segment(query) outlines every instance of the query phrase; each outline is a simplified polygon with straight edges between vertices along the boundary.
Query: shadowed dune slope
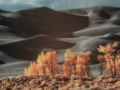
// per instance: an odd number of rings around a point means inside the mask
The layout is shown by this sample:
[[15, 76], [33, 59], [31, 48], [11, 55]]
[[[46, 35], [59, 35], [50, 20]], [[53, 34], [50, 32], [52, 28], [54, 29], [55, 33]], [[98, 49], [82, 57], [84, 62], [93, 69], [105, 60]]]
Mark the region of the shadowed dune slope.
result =
[[10, 13], [10, 11], [8, 11], [0, 9], [0, 13]]
[[[87, 27], [89, 23], [88, 18], [88, 17], [83, 16], [79, 16], [71, 15], [56, 11], [50, 9], [45, 7], [41, 7], [43, 8], [38, 8], [25, 10], [13, 13], [15, 16], [14, 18], [13, 15], [11, 19], [11, 17], [2, 17], [4, 18], [0, 20], [1, 24], [3, 24], [9, 26], [11, 28], [11, 32], [12, 32], [18, 35], [26, 37], [33, 36], [40, 34], [44, 34], [51, 35], [57, 37], [58, 37], [58, 36], [58, 35], [54, 34], [55, 33], [63, 33], [63, 34], [59, 35], [59, 36], [60, 37], [67, 37], [67, 34], [64, 35], [65, 32], [66, 33], [68, 33], [68, 36], [71, 36], [71, 32], [73, 32], [80, 29]], [[15, 15], [16, 14], [18, 15]]]
[[40, 51], [44, 49], [56, 49], [54, 50], [62, 49], [71, 48], [74, 44], [61, 41], [55, 39], [47, 36], [45, 35], [41, 35], [39, 36], [38, 36], [31, 38], [21, 41], [8, 44], [0, 46], [0, 50], [4, 51], [4, 52], [13, 57], [25, 60], [35, 60]]
[[[0, 17], [0, 24], [10, 27], [10, 30], [6, 31], [7, 32], [12, 33], [10, 34], [5, 34], [2, 37], [9, 35], [14, 34], [17, 36], [14, 37], [18, 37], [17, 35], [19, 35], [20, 36], [17, 40], [17, 41], [12, 42], [12, 39], [6, 38], [8, 39], [1, 39], [1, 43], [5, 42], [4, 43], [4, 44], [5, 45], [1, 44], [0, 49], [1, 50], [6, 54], [15, 58], [25, 60], [35, 60], [40, 51], [43, 50], [55, 49], [61, 55], [59, 55], [62, 61], [64, 59], [61, 57], [65, 51], [65, 49], [70, 48], [75, 51], [77, 52], [81, 52], [89, 50], [93, 52], [93, 56], [91, 60], [92, 65], [93, 64], [97, 64], [98, 63], [97, 56], [98, 55], [97, 48], [99, 45], [103, 45], [108, 43], [112, 43], [116, 41], [120, 42], [119, 41], [120, 35], [120, 13], [119, 8], [109, 7], [95, 7], [79, 9], [78, 11], [70, 12], [68, 15], [68, 11], [64, 13], [61, 11], [55, 11], [48, 8], [43, 7], [41, 8], [37, 8], [19, 11], [18, 12], [10, 13], [9, 15], [5, 15]], [[79, 14], [79, 16], [75, 15], [71, 15], [69, 14], [73, 14], [75, 13]], [[104, 23], [99, 23], [99, 22], [103, 22]], [[7, 41], [11, 40], [11, 42]]]

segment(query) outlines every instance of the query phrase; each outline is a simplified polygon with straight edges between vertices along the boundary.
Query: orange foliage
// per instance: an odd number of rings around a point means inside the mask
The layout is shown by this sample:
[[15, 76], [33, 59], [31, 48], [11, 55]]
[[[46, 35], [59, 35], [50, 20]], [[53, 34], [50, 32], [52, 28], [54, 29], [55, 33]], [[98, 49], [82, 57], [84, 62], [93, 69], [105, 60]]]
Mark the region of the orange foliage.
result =
[[[90, 71], [89, 67], [90, 61], [90, 57], [92, 53], [89, 51], [83, 52], [78, 55], [77, 54], [77, 53], [69, 49], [65, 52], [64, 58], [65, 56], [65, 60], [63, 64], [61, 69], [60, 74], [67, 76], [76, 75], [80, 75], [81, 77], [90, 76]], [[41, 52], [38, 56], [37, 61], [30, 64], [31, 65], [27, 68], [25, 68], [24, 74], [27, 75], [39, 75], [44, 74], [53, 75], [58, 73], [59, 72], [58, 69], [58, 57], [56, 51], [52, 50], [54, 51], [43, 52], [42, 50]], [[120, 51], [116, 49], [119, 47], [117, 42], [116, 42], [112, 44], [102, 45], [100, 45], [99, 48], [97, 48], [100, 53], [103, 53], [99, 55], [98, 55], [97, 59], [100, 61], [100, 65], [101, 73], [102, 75], [102, 66], [105, 61], [106, 63], [106, 70], [105, 70], [107, 74], [110, 74], [114, 76], [119, 75], [120, 75]]]
[[78, 75], [85, 76], [87, 75], [88, 77], [90, 73], [89, 64], [91, 53], [90, 51], [86, 51], [88, 52], [84, 52], [77, 56], [77, 62], [76, 67], [77, 69], [76, 70]]
[[75, 69], [76, 63], [77, 53], [73, 51], [68, 49], [65, 53], [65, 60], [61, 69], [61, 74], [66, 75], [64, 76], [69, 76], [77, 74], [76, 73], [76, 67]]
[[104, 60], [104, 56], [102, 55], [98, 55], [97, 59], [101, 62], [105, 61]]
[[98, 51], [104, 54], [105, 55], [102, 55], [98, 56], [98, 60], [102, 60], [105, 59], [106, 63], [106, 71], [107, 73], [113, 75], [111, 76], [115, 76], [119, 74], [120, 70], [120, 57], [119, 50], [116, 49], [119, 47], [117, 42], [116, 42], [112, 44], [103, 45], [105, 46], [100, 45], [98, 49]]
[[28, 75], [33, 75], [48, 74], [55, 74], [57, 72], [58, 68], [58, 60], [57, 53], [55, 51], [51, 51], [47, 52], [46, 53], [42, 51], [40, 54], [39, 56], [38, 54], [37, 62], [36, 63], [32, 63], [29, 67], [25, 69], [25, 73], [23, 74]]
[[37, 65], [36, 63], [31, 63], [29, 67], [27, 68], [25, 68], [24, 74], [29, 76], [30, 75], [37, 75], [38, 74], [38, 70]]
[[116, 49], [114, 49], [118, 47], [118, 43], [116, 42], [112, 44], [103, 45], [99, 45], [99, 48], [97, 48], [99, 52], [106, 53], [110, 53], [115, 52]]
[[[60, 73], [63, 75], [68, 76], [75, 75], [79, 75], [83, 76], [88, 75], [89, 77], [89, 63], [91, 52], [87, 51], [89, 52], [84, 52], [78, 55], [77, 54], [77, 53], [71, 50], [67, 50], [65, 53], [65, 60], [62, 66]], [[54, 51], [52, 51], [44, 52], [43, 51], [38, 55], [37, 62], [31, 63], [29, 67], [27, 68], [25, 68], [24, 74], [27, 75], [37, 75], [46, 74], [51, 75], [55, 74], [59, 72], [58, 69], [58, 57], [56, 52]]]
[[78, 75], [85, 76], [85, 75], [89, 76], [89, 63], [91, 52], [87, 51], [89, 52], [84, 52], [79, 55], [76, 55], [78, 54], [70, 50], [67, 50], [65, 54], [65, 60], [61, 70], [61, 74], [66, 75], [64, 76]]
[[100, 68], [101, 76], [103, 73], [103, 71], [102, 66], [104, 62], [105, 59], [103, 55], [98, 55], [97, 58], [100, 62], [99, 66]]

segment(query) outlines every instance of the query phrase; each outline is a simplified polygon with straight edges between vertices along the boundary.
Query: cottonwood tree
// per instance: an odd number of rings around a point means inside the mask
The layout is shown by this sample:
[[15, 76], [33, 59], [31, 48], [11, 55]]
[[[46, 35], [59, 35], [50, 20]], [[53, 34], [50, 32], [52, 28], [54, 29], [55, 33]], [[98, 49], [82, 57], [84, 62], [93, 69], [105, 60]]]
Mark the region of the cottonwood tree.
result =
[[90, 76], [90, 70], [89, 66], [90, 62], [90, 57], [92, 53], [89, 51], [84, 52], [80, 53], [77, 57], [77, 62], [76, 66], [77, 70], [76, 70], [78, 75], [80, 75], [80, 76], [85, 78], [85, 76]]
[[58, 58], [57, 54], [54, 50], [52, 51], [45, 52], [41, 51], [41, 52], [38, 56], [36, 64], [35, 62], [31, 64], [28, 68], [25, 68], [25, 75], [35, 75], [48, 74], [52, 75], [57, 73], [58, 69]]
[[118, 49], [119, 45], [118, 46], [118, 42], [114, 42], [113, 44], [101, 45], [99, 46], [98, 51], [104, 55], [101, 56], [103, 56], [106, 62], [106, 71], [107, 73], [112, 75], [114, 77], [119, 74], [120, 70], [120, 53]]
[[28, 68], [25, 68], [24, 75], [30, 76], [33, 75], [38, 75], [39, 74], [38, 71], [37, 65], [34, 61], [33, 64], [32, 62]]
[[105, 61], [105, 59], [103, 55], [98, 55], [97, 58], [99, 60], [100, 64], [99, 63], [100, 71], [100, 75], [104, 74], [103, 73], [103, 68], [102, 67]]
[[65, 52], [64, 58], [65, 56], [65, 60], [62, 66], [61, 70], [61, 74], [67, 76], [76, 75], [76, 65], [77, 53], [69, 49]]

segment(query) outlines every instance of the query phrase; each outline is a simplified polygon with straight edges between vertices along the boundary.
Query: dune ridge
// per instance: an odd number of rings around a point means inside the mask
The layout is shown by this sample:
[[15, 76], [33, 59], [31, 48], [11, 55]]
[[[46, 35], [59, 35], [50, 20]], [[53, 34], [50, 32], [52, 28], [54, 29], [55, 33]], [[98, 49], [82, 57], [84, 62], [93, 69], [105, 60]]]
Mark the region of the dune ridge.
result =
[[[11, 31], [12, 32], [16, 34], [21, 36], [28, 37], [37, 35], [42, 34], [46, 34], [51, 36], [51, 35], [55, 37], [57, 37], [57, 35], [53, 33], [70, 33], [76, 30], [82, 29], [83, 28], [89, 25], [88, 17], [84, 16], [78, 17], [80, 16], [71, 15], [56, 11], [50, 9], [45, 7], [41, 7], [43, 8], [28, 9], [28, 10], [19, 11], [14, 13], [12, 13], [16, 15], [17, 12], [17, 17], [15, 16], [17, 18], [13, 18], [13, 15], [12, 18], [9, 16], [7, 17], [3, 16], [1, 20], [0, 18], [1, 24], [11, 27], [9, 28], [12, 28]], [[66, 36], [65, 36], [61, 34], [61, 37], [68, 37]], [[68, 36], [72, 36], [70, 35], [68, 34]]]
[[0, 51], [1, 50], [10, 55], [16, 58], [18, 58], [26, 60], [34, 60], [36, 59], [38, 54], [41, 50], [48, 49], [53, 49], [57, 50], [69, 48], [73, 46], [75, 44], [64, 42], [65, 41], [60, 41], [51, 37], [50, 37], [46, 35], [41, 35], [37, 36], [30, 38], [20, 41], [11, 43], [5, 45], [1, 45], [0, 47]]
[[[119, 42], [120, 32], [120, 27], [119, 22], [120, 24], [119, 12], [120, 8], [110, 7], [94, 7], [78, 9], [59, 11], [55, 11], [51, 9], [44, 7], [40, 8], [36, 8], [13, 12], [4, 15], [4, 14], [0, 15], [0, 25], [4, 25], [8, 28], [5, 30], [0, 29], [0, 38], [0, 50], [9, 56], [16, 59], [27, 60], [35, 60], [38, 54], [41, 50], [46, 50], [55, 49], [61, 55], [62, 55], [65, 50], [69, 48], [75, 50], [76, 52], [80, 52], [88, 50], [92, 51], [94, 55], [93, 56], [93, 60], [92, 58], [91, 64], [97, 64], [98, 62], [96, 59], [95, 55], [97, 55], [97, 53], [96, 48], [101, 44], [111, 43], [117, 41]], [[61, 61], [62, 61], [63, 58], [61, 57]]]

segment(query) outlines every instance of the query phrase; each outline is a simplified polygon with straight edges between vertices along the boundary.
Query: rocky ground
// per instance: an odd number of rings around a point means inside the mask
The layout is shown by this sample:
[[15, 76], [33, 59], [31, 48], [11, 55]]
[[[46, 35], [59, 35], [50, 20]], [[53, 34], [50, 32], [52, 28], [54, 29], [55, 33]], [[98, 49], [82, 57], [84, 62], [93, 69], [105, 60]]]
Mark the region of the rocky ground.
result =
[[69, 78], [68, 77], [60, 76], [56, 75], [58, 76], [45, 75], [42, 75], [38, 76], [21, 76], [14, 78], [5, 78], [0, 80], [0, 90], [120, 90], [120, 79], [118, 77], [114, 77], [113, 79], [113, 77], [109, 75], [110, 76], [106, 75], [108, 76], [103, 75], [98, 77], [98, 79], [89, 78], [87, 79], [81, 79], [77, 77], [73, 77]]

